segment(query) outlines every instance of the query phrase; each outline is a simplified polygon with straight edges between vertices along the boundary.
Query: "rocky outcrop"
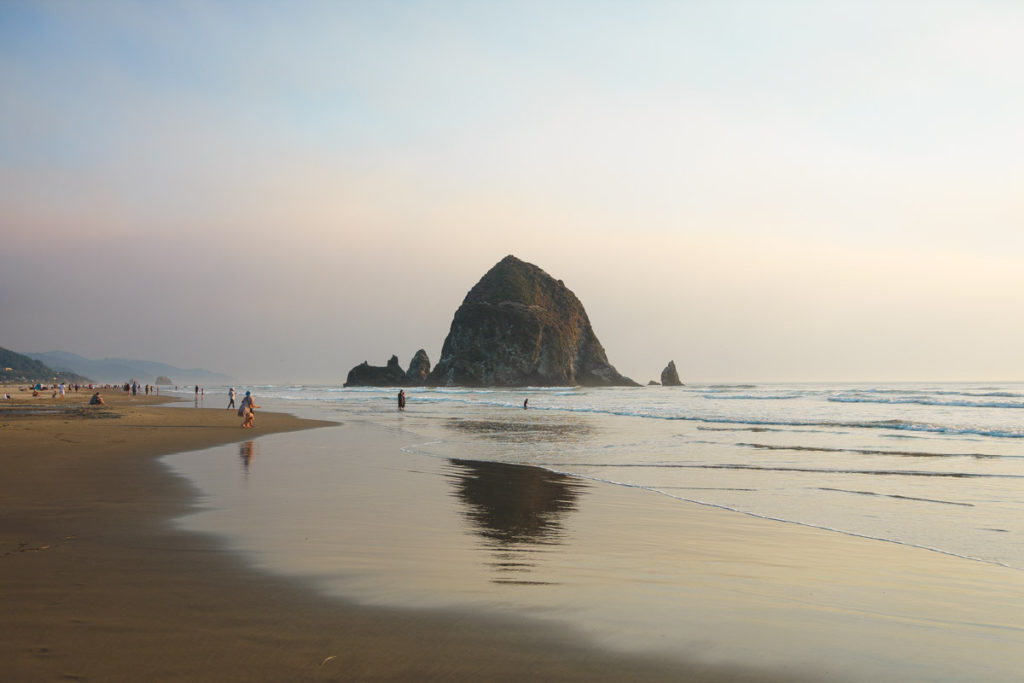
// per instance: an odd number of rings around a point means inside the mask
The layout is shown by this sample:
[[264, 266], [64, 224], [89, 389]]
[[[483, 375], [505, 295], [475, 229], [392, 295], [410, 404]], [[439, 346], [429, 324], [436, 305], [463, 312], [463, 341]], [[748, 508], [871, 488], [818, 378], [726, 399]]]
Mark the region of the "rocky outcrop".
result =
[[372, 366], [366, 361], [350, 370], [343, 386], [376, 386], [380, 387], [397, 386], [424, 386], [430, 371], [430, 362], [425, 350], [421, 349], [414, 355], [407, 372], [401, 369], [397, 356], [393, 355], [389, 360], [386, 366]]
[[411, 361], [407, 373], [407, 381], [410, 386], [414, 385], [419, 386], [425, 384], [430, 373], [431, 365], [427, 353], [422, 348], [416, 352]]
[[493, 267], [469, 292], [455, 314], [438, 363], [428, 378], [428, 384], [446, 386], [637, 386], [635, 382], [619, 374], [609, 362], [580, 301], [560, 280], [556, 280], [536, 266], [509, 255]]
[[174, 384], [168, 376], [161, 375], [155, 379], [155, 384], [161, 386]]
[[372, 366], [366, 361], [350, 370], [343, 386], [407, 386], [407, 374], [400, 368], [397, 356], [393, 355], [389, 360], [386, 366]]
[[684, 386], [680, 380], [674, 361], [670, 361], [661, 374], [661, 384], [664, 386]]
[[661, 386], [660, 382], [653, 380], [648, 381], [648, 386]]

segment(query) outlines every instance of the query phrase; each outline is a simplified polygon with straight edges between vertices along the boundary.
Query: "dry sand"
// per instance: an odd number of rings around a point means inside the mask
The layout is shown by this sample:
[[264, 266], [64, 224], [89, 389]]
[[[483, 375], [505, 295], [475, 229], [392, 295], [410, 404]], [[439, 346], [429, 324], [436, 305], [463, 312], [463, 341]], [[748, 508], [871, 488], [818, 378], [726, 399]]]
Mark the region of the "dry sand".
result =
[[[253, 570], [213, 538], [174, 529], [167, 521], [187, 511], [196, 491], [156, 460], [161, 455], [248, 439], [260, 434], [309, 428], [324, 424], [287, 415], [259, 412], [256, 430], [241, 430], [236, 415], [222, 408], [160, 407], [161, 399], [104, 392], [108, 407], [85, 407], [90, 392], [69, 395], [64, 401], [12, 392], [15, 399], [0, 406], [0, 650], [0, 679], [12, 681], [92, 680], [97, 681], [512, 680], [646, 680], [759, 681], [772, 679], [754, 672], [600, 653], [555, 629], [539, 628], [530, 622], [447, 613], [362, 608], [323, 598], [305, 585]], [[40, 410], [60, 407], [60, 412], [39, 415]]]

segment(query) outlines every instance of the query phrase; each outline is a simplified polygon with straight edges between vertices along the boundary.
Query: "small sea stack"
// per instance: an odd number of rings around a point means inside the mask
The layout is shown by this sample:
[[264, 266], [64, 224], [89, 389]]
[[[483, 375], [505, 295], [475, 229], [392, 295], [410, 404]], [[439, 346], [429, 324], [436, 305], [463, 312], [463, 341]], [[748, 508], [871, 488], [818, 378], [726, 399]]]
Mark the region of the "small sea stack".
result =
[[350, 370], [343, 387], [363, 386], [403, 386], [407, 384], [407, 373], [401, 369], [397, 356], [392, 355], [385, 366], [372, 366], [366, 361]]
[[402, 371], [397, 355], [392, 355], [385, 366], [370, 366], [367, 360], [356, 366], [349, 371], [343, 387], [370, 386], [386, 387], [395, 386], [421, 386], [425, 385], [430, 372], [430, 360], [425, 350], [420, 349], [416, 353], [410, 363], [408, 371]]
[[419, 349], [413, 357], [406, 374], [409, 386], [419, 386], [425, 384], [430, 373], [431, 367], [429, 357], [424, 349]]
[[678, 374], [674, 361], [669, 361], [668, 365], [664, 369], [661, 374], [661, 385], [666, 386], [683, 386]]

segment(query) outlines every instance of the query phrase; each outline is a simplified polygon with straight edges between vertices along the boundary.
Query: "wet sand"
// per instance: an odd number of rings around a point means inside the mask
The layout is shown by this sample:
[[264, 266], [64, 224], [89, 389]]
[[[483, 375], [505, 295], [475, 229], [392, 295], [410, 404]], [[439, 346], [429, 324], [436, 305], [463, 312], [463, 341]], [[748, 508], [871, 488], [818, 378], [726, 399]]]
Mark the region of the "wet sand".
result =
[[793, 679], [726, 665], [685, 664], [671, 659], [605, 653], [563, 629], [540, 627], [531, 621], [466, 613], [360, 607], [322, 596], [306, 584], [255, 570], [213, 537], [179, 530], [167, 522], [194, 506], [196, 491], [157, 460], [162, 455], [251, 439], [264, 434], [317, 427], [324, 423], [260, 411], [255, 430], [242, 430], [235, 414], [222, 408], [160, 407], [161, 399], [104, 392], [108, 407], [84, 407], [90, 393], [71, 394], [64, 400], [29, 398], [12, 391], [15, 400], [2, 406], [0, 418], [0, 679], [15, 681], [91, 680], [116, 681], [524, 680], [609, 681], [635, 680], [756, 681]]
[[[534, 623], [538, 652], [586, 643], [608, 653], [660, 665], [674, 680], [730, 680], [728, 671], [759, 670], [765, 681], [1000, 682], [1015, 680], [1024, 664], [1024, 572], [917, 548], [765, 519], [680, 501], [647, 490], [592, 482], [529, 466], [415, 455], [422, 436], [406, 428], [405, 413], [290, 435], [270, 436], [256, 443], [251, 460], [246, 449], [226, 447], [168, 457], [167, 463], [200, 484], [211, 503], [178, 523], [196, 531], [221, 534], [251, 563], [279, 575], [300, 577], [327, 594], [387, 608], [462, 609], [468, 613], [517, 615]], [[695, 662], [705, 663], [704, 677], [688, 678]], [[477, 665], [468, 660], [455, 678], [463, 678]], [[611, 680], [630, 680], [620, 669]]]

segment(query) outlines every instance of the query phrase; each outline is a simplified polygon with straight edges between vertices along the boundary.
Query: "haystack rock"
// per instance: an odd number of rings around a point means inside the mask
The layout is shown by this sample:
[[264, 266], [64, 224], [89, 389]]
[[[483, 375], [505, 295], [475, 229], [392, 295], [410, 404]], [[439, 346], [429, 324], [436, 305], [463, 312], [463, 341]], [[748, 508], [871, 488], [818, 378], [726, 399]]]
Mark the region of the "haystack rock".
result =
[[680, 380], [674, 361], [670, 361], [661, 374], [661, 384], [664, 386], [683, 386], [683, 384]]
[[446, 386], [639, 386], [632, 380], [619, 374], [609, 362], [580, 301], [560, 280], [556, 280], [535, 265], [507, 256], [490, 270], [469, 292], [455, 314], [438, 363], [429, 376], [428, 384]]
[[155, 381], [156, 385], [164, 386], [174, 384], [169, 377], [161, 375], [161, 376], [157, 377]]

